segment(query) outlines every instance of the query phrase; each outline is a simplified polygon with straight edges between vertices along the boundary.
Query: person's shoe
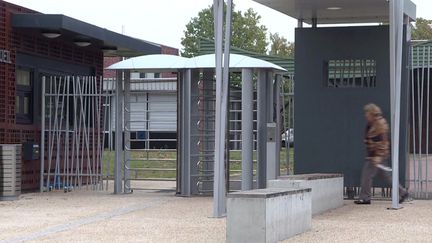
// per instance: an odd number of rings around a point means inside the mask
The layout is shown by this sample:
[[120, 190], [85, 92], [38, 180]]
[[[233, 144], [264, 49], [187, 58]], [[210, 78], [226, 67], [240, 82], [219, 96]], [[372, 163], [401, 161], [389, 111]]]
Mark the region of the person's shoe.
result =
[[409, 194], [407, 193], [404, 194], [404, 195], [400, 197], [399, 201], [400, 205], [402, 203], [408, 198]]
[[360, 199], [353, 202], [356, 204], [366, 205], [371, 204], [370, 200], [369, 200]]

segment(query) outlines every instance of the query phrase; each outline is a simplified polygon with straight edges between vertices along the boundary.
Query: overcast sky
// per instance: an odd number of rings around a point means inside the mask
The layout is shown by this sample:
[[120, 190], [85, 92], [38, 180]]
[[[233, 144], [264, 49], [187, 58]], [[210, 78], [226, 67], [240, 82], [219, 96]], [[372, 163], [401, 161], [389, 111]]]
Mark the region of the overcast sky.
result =
[[[145, 40], [181, 49], [180, 41], [186, 24], [201, 10], [211, 5], [214, 0], [5, 0], [8, 2], [14, 3], [40, 12], [50, 14], [62, 14], [120, 33], [124, 30], [124, 34]], [[267, 27], [269, 32], [278, 32], [290, 41], [294, 41], [294, 29], [297, 25], [297, 21], [285, 15], [250, 0], [233, 0], [237, 10], [244, 11], [249, 8], [252, 8], [262, 16], [261, 24]], [[417, 6], [417, 16], [432, 20], [432, 0], [412, 0]]]

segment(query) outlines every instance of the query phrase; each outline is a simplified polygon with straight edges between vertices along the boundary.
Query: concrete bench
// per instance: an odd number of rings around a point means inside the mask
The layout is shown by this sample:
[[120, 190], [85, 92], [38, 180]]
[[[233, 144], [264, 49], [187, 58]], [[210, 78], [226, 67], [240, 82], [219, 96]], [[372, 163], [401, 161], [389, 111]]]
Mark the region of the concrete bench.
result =
[[269, 188], [312, 188], [312, 214], [314, 215], [322, 213], [328, 210], [337, 208], [343, 206], [343, 174], [301, 174], [299, 175], [295, 175], [281, 176], [275, 180], [269, 180], [267, 184]]
[[233, 242], [237, 243], [244, 242], [277, 242], [306, 231], [311, 228], [311, 188], [291, 188], [287, 189], [273, 188], [266, 188], [239, 192], [227, 194], [227, 242]]

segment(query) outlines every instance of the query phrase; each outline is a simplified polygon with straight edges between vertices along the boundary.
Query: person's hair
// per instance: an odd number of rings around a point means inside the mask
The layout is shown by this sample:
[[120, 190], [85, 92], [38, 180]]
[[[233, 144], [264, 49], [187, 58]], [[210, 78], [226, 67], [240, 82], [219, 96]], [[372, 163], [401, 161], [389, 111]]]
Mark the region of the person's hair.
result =
[[375, 116], [380, 116], [382, 115], [382, 111], [381, 111], [380, 107], [379, 107], [376, 105], [372, 103], [368, 104], [364, 106], [364, 111], [365, 113], [369, 113]]

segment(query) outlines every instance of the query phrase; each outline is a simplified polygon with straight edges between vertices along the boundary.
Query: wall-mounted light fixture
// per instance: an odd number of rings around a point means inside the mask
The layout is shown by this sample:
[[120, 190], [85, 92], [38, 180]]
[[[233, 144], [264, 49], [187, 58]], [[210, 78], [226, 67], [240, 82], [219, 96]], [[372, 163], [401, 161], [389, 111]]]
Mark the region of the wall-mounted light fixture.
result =
[[337, 10], [341, 10], [343, 8], [334, 6], [332, 7], [328, 7], [325, 9], [330, 10], [335, 10], [333, 11]]
[[74, 41], [74, 44], [80, 47], [86, 47], [92, 44], [91, 43], [90, 41], [81, 40], [78, 40]]
[[57, 38], [61, 36], [61, 33], [57, 31], [43, 31], [42, 34], [44, 37], [52, 39]]
[[116, 53], [117, 49], [117, 47], [113, 46], [104, 46], [100, 49], [105, 53], [108, 54], [112, 54]]

